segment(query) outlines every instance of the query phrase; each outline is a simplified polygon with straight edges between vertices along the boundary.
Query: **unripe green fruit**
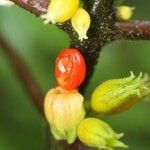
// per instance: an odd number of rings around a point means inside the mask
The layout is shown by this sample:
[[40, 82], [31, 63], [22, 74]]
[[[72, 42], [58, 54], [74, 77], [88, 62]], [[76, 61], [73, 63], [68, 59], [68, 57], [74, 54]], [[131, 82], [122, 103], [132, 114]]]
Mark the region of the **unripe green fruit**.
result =
[[92, 95], [91, 102], [91, 106], [94, 111], [99, 112], [103, 114], [112, 114], [122, 112], [127, 110], [131, 107], [136, 103], [142, 99], [140, 98], [142, 98], [150, 93], [149, 82], [149, 78], [146, 74], [142, 79], [142, 73], [140, 73], [138, 77], [135, 77], [135, 76], [132, 71], [131, 74], [129, 77], [120, 79], [115, 79], [109, 80], [103, 83], [97, 87], [94, 91]]

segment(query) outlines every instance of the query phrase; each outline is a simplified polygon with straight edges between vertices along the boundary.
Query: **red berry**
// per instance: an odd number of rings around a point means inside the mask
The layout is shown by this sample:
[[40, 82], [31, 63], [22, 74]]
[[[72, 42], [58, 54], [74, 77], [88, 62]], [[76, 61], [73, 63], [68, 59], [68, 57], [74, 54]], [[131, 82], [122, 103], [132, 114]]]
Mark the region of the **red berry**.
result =
[[55, 75], [58, 85], [65, 89], [70, 90], [76, 89], [80, 84], [84, 81], [86, 72], [86, 66], [85, 61], [81, 53], [76, 49], [63, 49], [60, 53], [55, 62]]

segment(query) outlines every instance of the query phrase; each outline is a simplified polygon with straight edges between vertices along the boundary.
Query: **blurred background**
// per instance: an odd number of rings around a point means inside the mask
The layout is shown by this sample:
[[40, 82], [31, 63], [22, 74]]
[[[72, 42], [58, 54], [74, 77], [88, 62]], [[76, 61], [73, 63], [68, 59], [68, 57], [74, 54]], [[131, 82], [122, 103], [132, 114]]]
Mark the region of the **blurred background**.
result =
[[[55, 26], [43, 25], [43, 21], [26, 11], [14, 5], [13, 7], [9, 8], [0, 7], [0, 32], [7, 41], [8, 43], [12, 45], [15, 51], [21, 58], [27, 66], [38, 84], [44, 93], [45, 93], [51, 88], [55, 86], [54, 71], [54, 61], [58, 53], [61, 49], [69, 46], [69, 39], [67, 35], [56, 27]], [[22, 83], [19, 79], [3, 50], [0, 47], [0, 150], [43, 150], [46, 142], [45, 133], [45, 121], [39, 114], [32, 102]], [[133, 70], [136, 75], [140, 72], [146, 72], [150, 74], [150, 41], [117, 41], [104, 47], [102, 51], [92, 79], [86, 91], [86, 100], [89, 100], [92, 91], [97, 85], [110, 78], [118, 78], [126, 76], [129, 76], [129, 71]], [[105, 117], [103, 119], [107, 121], [116, 131], [125, 133], [123, 141], [130, 146], [130, 150], [150, 150], [150, 95], [146, 100], [139, 103], [127, 112], [118, 115]], [[123, 3], [136, 7], [133, 19], [136, 20], [150, 20], [150, 1], [146, 0], [142, 1], [140, 0], [127, 0]], [[52, 149], [56, 150], [54, 145]]]

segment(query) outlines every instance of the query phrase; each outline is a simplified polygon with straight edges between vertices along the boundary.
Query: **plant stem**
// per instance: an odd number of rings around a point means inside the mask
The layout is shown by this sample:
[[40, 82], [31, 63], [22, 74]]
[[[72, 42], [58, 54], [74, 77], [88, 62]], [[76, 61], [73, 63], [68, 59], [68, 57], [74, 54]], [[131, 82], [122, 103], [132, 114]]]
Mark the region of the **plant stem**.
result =
[[94, 0], [96, 1], [92, 1], [89, 7], [88, 7], [91, 18], [91, 26], [88, 32], [88, 39], [82, 41], [78, 40], [78, 37], [75, 33], [71, 39], [71, 47], [73, 47], [79, 49], [83, 55], [86, 61], [87, 67], [87, 71], [86, 78], [83, 84], [81, 85], [80, 90], [81, 93], [84, 93], [85, 89], [87, 86], [92, 75], [94, 71], [94, 67], [97, 63], [97, 60], [99, 56], [99, 53], [103, 46], [107, 43], [108, 43], [114, 39], [113, 29], [114, 19], [114, 4], [113, 6], [114, 0]]
[[8, 46], [8, 42], [7, 44], [1, 35], [0, 36], [0, 46], [5, 53], [9, 59], [9, 60], [17, 74], [20, 79], [24, 85], [27, 92], [31, 97], [33, 101], [33, 102], [38, 110], [39, 110], [40, 114], [43, 115], [43, 94], [41, 90], [32, 76], [32, 75], [26, 66], [23, 62], [19, 57], [19, 56], [16, 55], [15, 52], [9, 44]]
[[141, 22], [137, 21], [135, 22], [123, 23], [119, 23], [119, 22], [115, 24], [116, 32], [116, 36], [117, 34], [118, 32], [118, 37], [116, 38], [120, 39], [135, 40], [150, 40], [150, 21], [145, 21]]
[[[17, 56], [15, 52], [12, 47], [12, 46], [9, 45], [1, 35], [0, 36], [0, 46], [9, 59], [9, 60], [18, 76], [24, 85], [25, 88], [27, 92], [30, 96], [34, 104], [38, 110], [38, 111], [43, 117], [44, 118], [43, 104], [43, 100], [44, 96], [40, 88], [32, 76], [32, 75], [24, 63], [19, 56]], [[48, 123], [47, 123], [45, 119], [45, 127], [46, 129], [45, 134], [45, 138], [47, 139], [43, 139], [46, 141], [45, 144], [44, 150], [50, 150], [50, 131]]]

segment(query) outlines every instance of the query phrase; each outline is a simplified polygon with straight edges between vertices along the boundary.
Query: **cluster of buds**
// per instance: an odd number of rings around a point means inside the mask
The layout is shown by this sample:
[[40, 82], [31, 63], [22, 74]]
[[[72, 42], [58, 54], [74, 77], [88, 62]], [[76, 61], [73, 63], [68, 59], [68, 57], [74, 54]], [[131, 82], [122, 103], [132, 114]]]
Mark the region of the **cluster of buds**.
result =
[[[74, 142], [77, 136], [81, 142], [90, 147], [98, 148], [99, 149], [112, 150], [117, 147], [125, 148], [129, 147], [119, 140], [124, 134], [118, 134], [105, 122], [101, 120], [94, 118], [85, 118], [85, 112], [83, 103], [85, 98], [78, 92], [78, 88], [84, 80], [86, 75], [86, 66], [85, 61], [81, 53], [76, 49], [69, 49], [63, 49], [58, 56], [55, 62], [55, 75], [57, 83], [56, 88], [50, 89], [47, 94], [45, 98], [44, 105], [44, 110], [46, 118], [50, 125], [52, 133], [57, 140], [66, 140], [70, 144]], [[141, 73], [136, 77], [132, 71], [129, 77], [121, 79], [115, 79], [109, 80], [98, 86], [94, 91], [91, 98], [91, 108], [95, 111], [102, 114], [113, 114], [122, 112], [127, 110], [130, 108], [144, 97], [150, 93], [149, 85], [149, 79], [146, 74], [143, 78]], [[87, 11], [80, 7], [79, 6], [79, 0], [51, 0], [48, 8], [47, 13], [41, 16], [45, 21], [45, 23], [62, 23], [71, 20], [72, 27], [78, 34], [80, 40], [87, 39], [87, 32], [90, 26], [90, 17]], [[131, 17], [133, 8], [125, 6], [121, 6], [117, 8], [117, 15], [118, 19], [125, 21], [129, 20]]]
[[[86, 75], [86, 64], [84, 59], [81, 53], [76, 49], [63, 49], [57, 58], [55, 62], [55, 74], [56, 80], [58, 85], [54, 88], [49, 90], [46, 95], [44, 102], [44, 110], [45, 116], [47, 120], [50, 125], [53, 136], [58, 140], [65, 140], [71, 145], [77, 138], [87, 146], [99, 149], [112, 150], [117, 147], [126, 148], [129, 147], [119, 140], [124, 134], [122, 133], [118, 134], [105, 122], [99, 119], [93, 118], [85, 118], [85, 114], [86, 114], [83, 103], [85, 98], [78, 92], [78, 88], [84, 80]], [[143, 76], [141, 72], [136, 78], [132, 71], [130, 76], [126, 78], [109, 80], [98, 86], [94, 91], [91, 98], [91, 108], [95, 111], [102, 114], [113, 114], [123, 112], [127, 110], [142, 99], [146, 95], [150, 94], [149, 81], [148, 75]], [[57, 23], [62, 23], [71, 20], [72, 27], [78, 34], [80, 40], [87, 39], [87, 32], [90, 26], [91, 21], [88, 12], [79, 6], [80, 0], [51, 0], [47, 10], [47, 13], [41, 16], [45, 20], [44, 23], [46, 24], [50, 22], [54, 24]], [[123, 21], [128, 21], [132, 16], [134, 8], [127, 6], [119, 6], [117, 9], [117, 18]], [[0, 6], [12, 6], [14, 3], [8, 0], [0, 0]]]
[[[78, 88], [84, 80], [86, 72], [86, 66], [85, 61], [81, 53], [76, 49], [68, 49], [63, 49], [58, 56], [55, 62], [55, 75], [57, 84], [56, 88], [50, 89], [46, 95], [44, 103], [44, 110], [46, 118], [50, 125], [53, 136], [58, 140], [66, 140], [70, 144], [74, 142], [77, 137], [87, 146], [96, 148], [101, 149], [111, 150], [116, 147], [128, 148], [120, 139], [124, 134], [118, 134], [105, 122], [101, 120], [94, 118], [85, 118], [85, 111], [83, 103], [85, 98], [78, 92]], [[109, 80], [105, 82], [96, 88], [92, 95], [91, 104], [93, 110], [100, 113], [105, 114], [109, 114], [118, 113], [124, 111], [128, 109], [146, 95], [150, 93], [150, 88], [149, 90], [148, 83], [149, 79], [146, 74], [143, 78], [141, 72], [137, 78], [131, 71], [131, 75], [129, 77], [121, 79], [115, 79]]]
[[47, 10], [47, 13], [41, 16], [44, 20], [45, 19], [44, 23], [46, 24], [50, 22], [54, 24], [57, 23], [62, 23], [67, 21], [71, 19], [71, 22], [72, 26], [77, 33], [79, 37], [80, 40], [87, 39], [87, 37], [86, 35], [88, 30], [90, 26], [90, 17], [87, 11], [80, 7], [79, 6], [80, 1], [78, 0], [51, 0]]
[[[85, 98], [78, 92], [78, 88], [84, 80], [86, 75], [86, 66], [85, 61], [81, 53], [76, 49], [69, 49], [63, 49], [58, 56], [55, 62], [55, 76], [57, 84], [56, 88], [50, 89], [47, 94], [45, 98], [44, 105], [44, 110], [46, 118], [50, 125], [53, 136], [58, 140], [66, 140], [70, 144], [74, 142], [77, 136], [81, 142], [90, 147], [108, 150], [112, 150], [117, 147], [127, 148], [128, 146], [119, 140], [124, 134], [118, 134], [105, 122], [99, 119], [93, 118], [85, 118], [85, 111], [83, 103]], [[130, 108], [144, 97], [150, 93], [149, 84], [149, 79], [147, 75], [142, 76], [142, 72], [136, 77], [132, 71], [129, 77], [121, 79], [115, 79], [109, 80], [98, 86], [94, 91], [91, 98], [91, 108], [95, 111], [102, 114], [113, 114], [122, 112], [127, 110]], [[79, 6], [79, 0], [51, 0], [46, 14], [42, 15], [42, 18], [45, 19], [45, 23], [62, 23], [66, 21], [71, 20], [71, 24], [74, 29], [78, 34], [80, 40], [87, 39], [87, 32], [90, 26], [90, 17], [87, 11], [80, 7]], [[125, 6], [120, 6], [117, 10], [117, 17], [121, 20], [128, 21], [131, 17], [133, 8]]]

